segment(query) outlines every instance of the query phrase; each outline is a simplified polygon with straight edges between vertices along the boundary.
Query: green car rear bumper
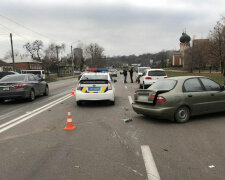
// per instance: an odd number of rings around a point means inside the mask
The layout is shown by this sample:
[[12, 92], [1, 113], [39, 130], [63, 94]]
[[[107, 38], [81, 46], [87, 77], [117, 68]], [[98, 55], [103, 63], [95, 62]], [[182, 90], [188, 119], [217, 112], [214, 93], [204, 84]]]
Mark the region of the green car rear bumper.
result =
[[172, 107], [161, 107], [153, 106], [146, 104], [140, 104], [134, 103], [132, 106], [134, 111], [138, 114], [141, 114], [156, 118], [161, 119], [165, 119], [174, 120], [174, 114], [176, 110], [176, 108]]

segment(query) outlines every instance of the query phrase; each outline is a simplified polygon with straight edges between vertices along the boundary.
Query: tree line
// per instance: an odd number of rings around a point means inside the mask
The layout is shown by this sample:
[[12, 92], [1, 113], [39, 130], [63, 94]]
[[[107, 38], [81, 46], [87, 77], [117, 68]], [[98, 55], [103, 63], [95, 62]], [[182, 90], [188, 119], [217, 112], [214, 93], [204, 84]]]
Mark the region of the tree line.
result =
[[[105, 67], [106, 65], [106, 59], [104, 55], [104, 48], [98, 44], [96, 43], [91, 43], [87, 45], [82, 43], [79, 43], [74, 49], [73, 48], [71, 53], [65, 55], [66, 46], [63, 42], [62, 44], [51, 43], [46, 46], [44, 45], [43, 41], [39, 40], [36, 40], [32, 42], [28, 42], [23, 45], [23, 47], [25, 50], [25, 54], [20, 54], [18, 50], [14, 50], [14, 56], [29, 57], [34, 60], [36, 60], [40, 62], [42, 62], [43, 68], [45, 70], [48, 72], [54, 72], [54, 73], [58, 71], [59, 66], [65, 66], [69, 67], [70, 65], [72, 68], [72, 63], [74, 64], [74, 68], [78, 70], [83, 70], [84, 66], [91, 67]], [[5, 55], [4, 59], [12, 57], [11, 51], [8, 51]], [[82, 53], [77, 54], [75, 53], [80, 52]]]
[[225, 64], [225, 18], [223, 15], [220, 20], [216, 22], [216, 24], [210, 32], [209, 31], [208, 39], [198, 40], [193, 37], [192, 44], [192, 46], [185, 51], [185, 55], [184, 58], [187, 68], [192, 73], [194, 69], [198, 69], [199, 73], [203, 69], [208, 69], [211, 71], [212, 69], [219, 70], [219, 68], [222, 74], [224, 72]]

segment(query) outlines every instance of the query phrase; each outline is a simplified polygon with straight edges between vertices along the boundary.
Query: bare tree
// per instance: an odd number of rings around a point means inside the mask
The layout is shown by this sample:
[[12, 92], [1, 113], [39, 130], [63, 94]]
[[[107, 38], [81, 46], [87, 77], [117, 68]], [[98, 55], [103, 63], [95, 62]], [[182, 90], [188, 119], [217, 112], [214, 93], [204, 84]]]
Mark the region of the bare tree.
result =
[[103, 54], [104, 50], [104, 48], [100, 46], [96, 43], [92, 43], [88, 45], [85, 49], [85, 54], [87, 58], [88, 58], [90, 62], [89, 66], [92, 67], [101, 67], [105, 66], [106, 59], [105, 59]]
[[210, 32], [210, 39], [209, 50], [211, 57], [215, 59], [216, 61], [220, 63], [221, 71], [222, 74], [224, 69], [225, 55], [225, 25], [218, 21], [213, 30], [211, 31]]
[[27, 53], [29, 53], [33, 60], [35, 57], [35, 53], [33, 47], [31, 43], [27, 42], [23, 47], [24, 47]]
[[32, 43], [33, 49], [36, 54], [37, 57], [40, 62], [41, 60], [41, 53], [43, 46], [44, 46], [42, 41], [41, 40], [37, 40]]
[[44, 46], [42, 41], [40, 40], [36, 40], [32, 43], [27, 42], [23, 47], [24, 47], [27, 53], [29, 53], [33, 60], [34, 59], [41, 61], [42, 53], [41, 51], [43, 50], [43, 46]]

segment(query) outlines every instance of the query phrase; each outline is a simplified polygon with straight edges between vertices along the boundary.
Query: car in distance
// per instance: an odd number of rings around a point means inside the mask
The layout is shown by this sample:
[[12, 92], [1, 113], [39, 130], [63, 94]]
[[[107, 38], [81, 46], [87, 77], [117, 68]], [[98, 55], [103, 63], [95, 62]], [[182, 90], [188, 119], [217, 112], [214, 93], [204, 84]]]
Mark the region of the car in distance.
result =
[[115, 69], [111, 69], [110, 68], [109, 73], [111, 76], [112, 77], [117, 77], [117, 75], [118, 71]]
[[6, 76], [0, 80], [0, 102], [4, 102], [4, 100], [9, 99], [14, 99], [25, 98], [30, 100], [31, 101], [35, 100], [35, 97], [42, 94], [46, 96], [49, 94], [49, 88], [47, 83], [41, 79], [36, 76], [32, 74], [18, 74], [14, 75], [10, 75]]
[[146, 69], [143, 74], [140, 78], [140, 87], [138, 88], [143, 89], [145, 89], [149, 87], [158, 80], [161, 79], [169, 78], [168, 77], [166, 73], [163, 69]]
[[188, 121], [191, 115], [192, 116], [204, 114], [225, 111], [225, 92], [224, 87], [210, 79], [206, 77], [198, 76], [184, 76], [180, 77], [175, 77], [157, 81], [157, 82], [147, 89], [137, 90], [134, 95], [134, 104], [132, 104], [133, 109], [136, 113], [146, 115], [157, 118], [162, 119], [167, 119], [175, 121], [179, 123], [183, 123]]
[[116, 82], [116, 80], [112, 81], [112, 80], [108, 72], [104, 72], [102, 71], [98, 72], [97, 69], [95, 73], [92, 68], [91, 72], [85, 72], [80, 79], [80, 80], [76, 89], [75, 98], [76, 96], [76, 102], [78, 106], [82, 104], [82, 102], [87, 101], [109, 101], [112, 106], [115, 102], [115, 93], [114, 82]]
[[19, 74], [17, 72], [9, 71], [3, 71], [1, 72], [0, 73], [0, 79], [1, 79], [6, 76], [9, 75]]
[[150, 69], [152, 68], [149, 67], [138, 67], [137, 76], [136, 82], [140, 83], [140, 77], [142, 76], [145, 71], [145, 70]]
[[21, 74], [33, 74], [40, 78], [44, 79], [45, 80], [46, 79], [45, 72], [44, 70], [21, 70]]

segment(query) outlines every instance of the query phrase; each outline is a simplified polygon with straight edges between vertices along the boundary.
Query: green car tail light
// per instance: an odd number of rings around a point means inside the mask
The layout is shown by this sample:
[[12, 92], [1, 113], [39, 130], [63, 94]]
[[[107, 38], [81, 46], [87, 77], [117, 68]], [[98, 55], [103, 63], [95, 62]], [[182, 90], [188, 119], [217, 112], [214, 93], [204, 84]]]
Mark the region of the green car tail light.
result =
[[[162, 96], [157, 96], [156, 103], [162, 103], [166, 102], [166, 99]], [[156, 95], [154, 94], [152, 94], [151, 96], [151, 100], [152, 98], [154, 100]]]

